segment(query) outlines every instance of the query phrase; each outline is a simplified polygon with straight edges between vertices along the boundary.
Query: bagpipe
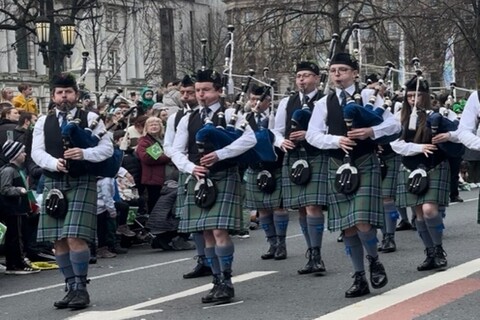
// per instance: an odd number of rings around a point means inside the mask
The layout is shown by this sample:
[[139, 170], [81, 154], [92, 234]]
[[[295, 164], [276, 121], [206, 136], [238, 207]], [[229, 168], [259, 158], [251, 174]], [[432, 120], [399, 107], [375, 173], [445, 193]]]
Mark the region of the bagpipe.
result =
[[[75, 147], [83, 149], [96, 147], [105, 134], [117, 124], [115, 122], [101, 132], [95, 134], [94, 131], [104, 116], [113, 108], [114, 102], [117, 97], [127, 100], [119, 94], [123, 91], [119, 88], [112, 98], [109, 103], [109, 107], [93, 121], [90, 126], [84, 128], [80, 127], [81, 119], [75, 119], [69, 114], [67, 117], [67, 125], [63, 127], [61, 132], [64, 143], [64, 149], [75, 148]], [[84, 162], [86, 172], [92, 175], [106, 177], [115, 177], [117, 174], [122, 162], [123, 156], [123, 151], [117, 148], [115, 148], [112, 156], [105, 160], [97, 163], [85, 161]], [[137, 106], [131, 106], [131, 108], [119, 119], [128, 118], [137, 111]], [[85, 174], [85, 172], [76, 172], [73, 169], [71, 173], [69, 170], [69, 176], [76, 177]]]

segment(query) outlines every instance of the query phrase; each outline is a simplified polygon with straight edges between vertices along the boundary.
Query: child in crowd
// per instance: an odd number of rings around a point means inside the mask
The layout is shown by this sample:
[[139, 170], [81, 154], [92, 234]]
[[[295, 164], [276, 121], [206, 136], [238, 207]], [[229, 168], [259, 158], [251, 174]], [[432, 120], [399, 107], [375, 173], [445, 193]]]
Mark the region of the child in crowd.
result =
[[41, 270], [34, 269], [26, 262], [23, 250], [22, 227], [22, 218], [30, 213], [38, 213], [38, 206], [30, 206], [28, 194], [28, 186], [25, 173], [22, 169], [26, 157], [25, 146], [19, 142], [7, 140], [1, 149], [4, 156], [8, 163], [0, 169], [0, 179], [1, 215], [7, 227], [5, 238], [5, 246], [6, 270], [4, 274], [21, 275], [37, 273]]

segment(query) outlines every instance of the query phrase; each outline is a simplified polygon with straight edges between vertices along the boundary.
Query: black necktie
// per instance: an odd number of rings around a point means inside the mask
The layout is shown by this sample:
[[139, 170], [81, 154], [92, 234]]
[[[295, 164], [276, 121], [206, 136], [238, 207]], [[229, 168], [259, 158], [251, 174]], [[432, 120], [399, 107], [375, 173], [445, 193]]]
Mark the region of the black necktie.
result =
[[201, 111], [201, 116], [202, 122], [204, 122], [206, 118], [207, 118], [210, 111], [210, 108], [206, 107], [204, 107]]
[[257, 113], [256, 118], [257, 116], [256, 123], [259, 128], [260, 126], [261, 128], [262, 118], [261, 113]]
[[59, 117], [58, 117], [61, 122], [60, 126], [61, 130], [63, 130], [67, 124], [67, 112], [62, 112], [64, 111], [60, 112], [59, 113]]
[[310, 97], [306, 95], [305, 98], [305, 102], [307, 105], [310, 99]]
[[341, 105], [343, 108], [346, 104], [346, 95], [345, 91], [342, 90], [340, 94], [341, 104]]

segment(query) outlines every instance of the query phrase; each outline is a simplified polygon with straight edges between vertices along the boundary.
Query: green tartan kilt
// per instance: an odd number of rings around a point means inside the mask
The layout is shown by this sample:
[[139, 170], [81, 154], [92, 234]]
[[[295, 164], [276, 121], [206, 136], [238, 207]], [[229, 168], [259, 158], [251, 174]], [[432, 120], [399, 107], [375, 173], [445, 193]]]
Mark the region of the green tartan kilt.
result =
[[[321, 154], [315, 157], [313, 156], [308, 156], [304, 150], [300, 150], [290, 155], [285, 156], [282, 168], [282, 184], [283, 208], [296, 209], [310, 205], [316, 205], [323, 206], [327, 205], [327, 195], [328, 191], [327, 178], [328, 158], [325, 154]], [[311, 169], [311, 180], [305, 185], [300, 186], [293, 183], [289, 177], [291, 171], [291, 167], [295, 161], [300, 159], [305, 159], [309, 162]]]
[[388, 198], [395, 199], [397, 192], [397, 185], [399, 168], [401, 163], [401, 156], [395, 153], [392, 153], [388, 155], [381, 158], [386, 162], [387, 168], [387, 172], [386, 176], [382, 181], [382, 193], [384, 198]]
[[[69, 177], [68, 186], [65, 178], [62, 180], [55, 180], [45, 177], [45, 189], [43, 195], [42, 211], [40, 215], [37, 237], [37, 241], [53, 241], [65, 238], [80, 238], [90, 242], [94, 242], [96, 237], [97, 211], [97, 194], [96, 177], [90, 175], [86, 175], [78, 178], [73, 178]], [[63, 219], [55, 219], [46, 214], [45, 205], [45, 201], [48, 191], [53, 188], [56, 188], [64, 192], [67, 199], [68, 209], [67, 216]]]
[[188, 174], [179, 171], [178, 182], [178, 187], [176, 200], [175, 205], [175, 213], [176, 217], [181, 218], [182, 216], [183, 208], [185, 200], [185, 182], [188, 176]]
[[426, 203], [435, 203], [439, 205], [448, 206], [449, 202], [450, 172], [448, 161], [445, 160], [428, 172], [429, 180], [429, 189], [424, 195], [420, 196], [412, 194], [407, 191], [408, 177], [410, 175], [411, 171], [406, 168], [402, 165], [400, 166], [398, 178], [397, 199], [397, 205], [402, 208], [420, 205]]
[[381, 176], [378, 158], [375, 154], [368, 154], [357, 159], [355, 163], [360, 175], [360, 186], [356, 193], [349, 195], [342, 194], [337, 192], [334, 187], [337, 170], [344, 162], [333, 157], [329, 158], [328, 179], [329, 188], [328, 203], [328, 230], [333, 231], [344, 230], [354, 226], [359, 223], [368, 223], [377, 228], [382, 228], [384, 221], [383, 196], [381, 190]]
[[260, 191], [257, 185], [257, 175], [262, 170], [255, 170], [248, 168], [245, 174], [246, 176], [245, 197], [244, 204], [245, 208], [252, 210], [261, 209], [275, 209], [281, 207], [282, 195], [282, 179], [281, 168], [277, 169], [272, 172], [275, 178], [276, 188], [273, 193], [267, 193]]
[[209, 209], [203, 209], [198, 207], [195, 203], [194, 188], [197, 182], [195, 178], [189, 180], [183, 210], [179, 226], [179, 232], [188, 233], [209, 230], [221, 229], [228, 230], [240, 230], [242, 218], [241, 203], [241, 183], [238, 168], [234, 167], [229, 169], [217, 172], [209, 177], [216, 185], [217, 191], [217, 198], [215, 204]]

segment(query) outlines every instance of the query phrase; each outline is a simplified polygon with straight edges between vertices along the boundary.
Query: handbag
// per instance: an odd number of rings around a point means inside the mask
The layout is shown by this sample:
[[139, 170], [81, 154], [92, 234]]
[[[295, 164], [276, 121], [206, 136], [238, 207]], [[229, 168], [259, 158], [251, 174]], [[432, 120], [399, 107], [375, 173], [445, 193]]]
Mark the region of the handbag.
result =
[[256, 182], [259, 190], [265, 193], [270, 194], [274, 192], [276, 188], [276, 183], [275, 178], [270, 171], [266, 170], [263, 170], [258, 173]]
[[45, 209], [47, 214], [52, 217], [56, 219], [63, 219], [66, 215], [68, 211], [68, 205], [67, 200], [63, 192], [58, 189], [50, 189], [46, 196], [45, 203]]
[[311, 168], [307, 160], [301, 159], [294, 162], [291, 168], [290, 175], [289, 174], [290, 179], [294, 184], [299, 185], [304, 185], [308, 183], [310, 181], [311, 177]]
[[428, 172], [423, 167], [419, 167], [411, 172], [408, 178], [408, 192], [409, 192], [418, 196], [424, 195], [428, 190], [429, 188], [429, 179]]
[[217, 190], [215, 184], [211, 179], [207, 178], [201, 178], [196, 184], [194, 189], [195, 199], [195, 203], [199, 208], [208, 209], [212, 207], [215, 204], [217, 196]]
[[336, 173], [335, 182], [334, 186], [337, 192], [347, 195], [355, 193], [358, 189], [360, 185], [360, 174], [357, 168], [351, 164], [351, 160], [349, 156], [350, 155], [346, 155], [344, 159], [344, 163], [337, 169]]

